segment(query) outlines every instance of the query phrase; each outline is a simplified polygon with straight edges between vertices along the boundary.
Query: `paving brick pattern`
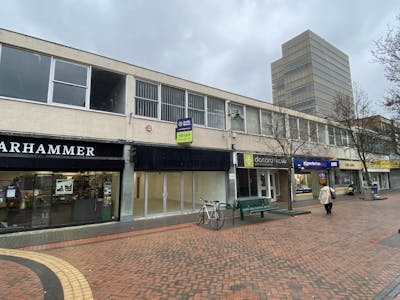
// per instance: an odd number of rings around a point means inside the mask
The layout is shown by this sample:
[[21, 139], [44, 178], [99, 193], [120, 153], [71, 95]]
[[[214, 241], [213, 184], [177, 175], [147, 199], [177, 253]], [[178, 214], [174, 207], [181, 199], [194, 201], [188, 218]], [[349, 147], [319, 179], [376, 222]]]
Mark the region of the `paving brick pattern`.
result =
[[22, 299], [43, 299], [43, 289], [39, 277], [32, 271], [28, 268], [17, 263], [9, 261], [4, 260], [0, 260], [0, 299], [5, 300]]
[[[25, 248], [63, 259], [79, 270], [86, 277], [95, 299], [284, 299], [374, 299], [378, 294], [385, 300], [384, 290], [395, 282], [400, 274], [400, 248], [383, 245], [380, 241], [396, 233], [400, 225], [400, 194], [391, 194], [386, 200], [374, 201], [348, 200], [335, 203], [332, 216], [326, 216], [322, 205], [307, 206], [311, 214], [276, 219], [272, 221], [243, 226], [225, 227], [218, 232], [189, 223], [141, 231], [130, 232], [75, 241]], [[259, 218], [258, 214], [244, 218]]]

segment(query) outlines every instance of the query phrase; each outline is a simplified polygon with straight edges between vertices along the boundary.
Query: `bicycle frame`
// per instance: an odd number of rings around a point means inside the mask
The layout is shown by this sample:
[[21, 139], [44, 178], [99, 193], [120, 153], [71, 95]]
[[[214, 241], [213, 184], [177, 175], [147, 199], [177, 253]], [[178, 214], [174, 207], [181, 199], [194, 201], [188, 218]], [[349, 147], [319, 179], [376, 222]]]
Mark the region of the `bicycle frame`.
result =
[[[224, 223], [224, 212], [220, 209], [220, 205], [224, 203], [219, 203], [219, 201], [210, 202], [201, 198], [200, 198], [204, 203], [200, 210], [199, 210], [197, 223], [198, 225], [203, 224], [210, 222], [211, 226], [216, 230], [221, 229]], [[205, 218], [207, 215], [207, 221]]]

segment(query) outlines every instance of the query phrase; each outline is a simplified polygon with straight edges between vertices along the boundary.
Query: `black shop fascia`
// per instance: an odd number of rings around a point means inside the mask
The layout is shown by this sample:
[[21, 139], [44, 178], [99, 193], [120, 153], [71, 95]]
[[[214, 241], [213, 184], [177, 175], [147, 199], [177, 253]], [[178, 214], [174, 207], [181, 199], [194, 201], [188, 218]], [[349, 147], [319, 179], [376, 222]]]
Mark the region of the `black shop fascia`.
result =
[[0, 135], [0, 170], [48, 170], [83, 171], [88, 170], [95, 171], [99, 170], [104, 171], [120, 171], [124, 168], [123, 153], [123, 145], [116, 143], [106, 143], [76, 140], [57, 139], [49, 138], [37, 138], [21, 136]]

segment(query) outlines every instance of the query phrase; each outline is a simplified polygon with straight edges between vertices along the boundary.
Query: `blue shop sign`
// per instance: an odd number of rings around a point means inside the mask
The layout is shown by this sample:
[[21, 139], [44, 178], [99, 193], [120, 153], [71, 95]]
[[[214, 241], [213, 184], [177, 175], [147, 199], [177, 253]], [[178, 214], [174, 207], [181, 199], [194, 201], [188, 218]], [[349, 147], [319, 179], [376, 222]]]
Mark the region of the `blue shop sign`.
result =
[[320, 169], [324, 169], [339, 168], [339, 161], [337, 160], [326, 160], [315, 158], [295, 158], [294, 161], [294, 168], [297, 169], [313, 169], [315, 170]]

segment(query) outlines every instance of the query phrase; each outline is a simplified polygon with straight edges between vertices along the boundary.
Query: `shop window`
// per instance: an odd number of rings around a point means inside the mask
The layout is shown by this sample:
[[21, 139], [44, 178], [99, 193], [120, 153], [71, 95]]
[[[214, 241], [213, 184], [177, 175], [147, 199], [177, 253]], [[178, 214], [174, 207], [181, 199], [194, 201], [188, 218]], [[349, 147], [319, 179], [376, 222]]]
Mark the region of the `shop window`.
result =
[[226, 101], [211, 97], [207, 97], [207, 113], [208, 127], [220, 129], [225, 129], [225, 102]]
[[177, 120], [185, 117], [185, 91], [175, 88], [163, 85], [161, 88], [161, 119], [167, 121], [176, 122]]
[[88, 77], [89, 68], [85, 66], [56, 59], [55, 61], [53, 85], [52, 102], [83, 107], [87, 106], [86, 105], [86, 97], [88, 85]]
[[205, 97], [197, 95], [188, 93], [188, 116], [192, 118], [192, 120], [193, 124], [204, 125], [205, 125], [205, 103], [204, 98]]
[[125, 114], [125, 76], [123, 75], [95, 68], [92, 68], [91, 80], [90, 99], [90, 109], [98, 110], [116, 113]]
[[17, 231], [38, 228], [43, 228], [110, 221], [118, 218], [120, 177], [119, 172], [45, 172], [0, 172], [0, 232]]
[[153, 118], [158, 118], [158, 85], [147, 82], [137, 80], [136, 83], [135, 111], [136, 115], [148, 117]]
[[258, 134], [260, 134], [260, 119], [259, 110], [256, 108], [250, 107], [246, 107], [246, 125], [247, 133]]
[[311, 185], [312, 181], [311, 174], [309, 173], [297, 173], [295, 174], [296, 194], [312, 193], [312, 187]]
[[0, 95], [2, 96], [30, 100], [40, 102], [47, 103], [50, 68], [51, 58], [48, 56], [2, 45], [0, 43]]
[[354, 184], [355, 182], [355, 176], [356, 174], [352, 171], [336, 171], [335, 174], [335, 186], [346, 186], [346, 187], [351, 184]]
[[237, 184], [237, 197], [239, 197], [258, 196], [257, 177], [257, 170], [255, 169], [245, 169], [239, 168], [236, 170]]

